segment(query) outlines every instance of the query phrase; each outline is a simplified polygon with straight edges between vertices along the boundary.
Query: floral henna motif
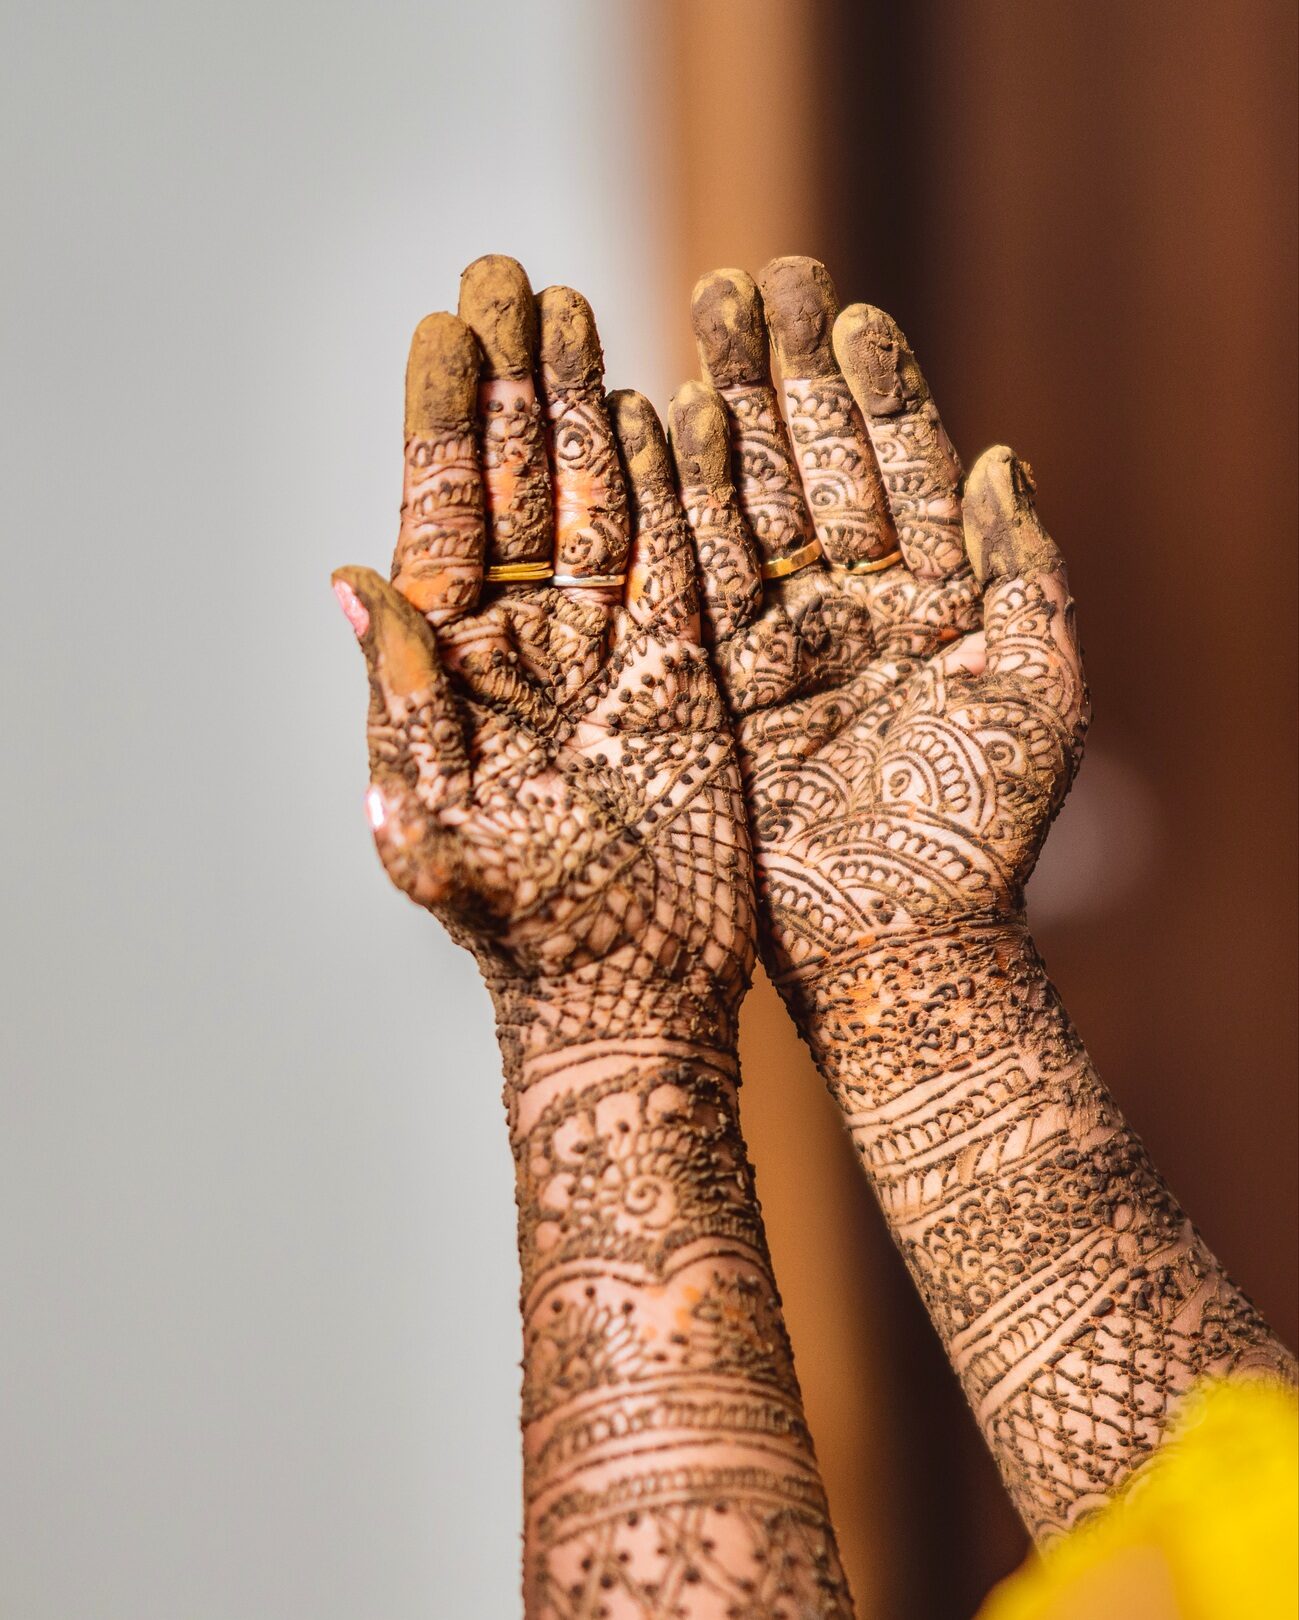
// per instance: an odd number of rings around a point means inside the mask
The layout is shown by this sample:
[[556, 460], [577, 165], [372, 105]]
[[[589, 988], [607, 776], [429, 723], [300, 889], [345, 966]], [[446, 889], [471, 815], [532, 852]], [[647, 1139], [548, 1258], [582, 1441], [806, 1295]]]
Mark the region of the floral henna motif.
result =
[[526, 1294], [536, 1268], [578, 1258], [603, 1257], [661, 1276], [675, 1253], [704, 1233], [742, 1238], [754, 1247], [757, 1228], [756, 1199], [735, 1127], [735, 1097], [725, 1082], [713, 1087], [693, 1072], [664, 1067], [630, 1084], [624, 1076], [588, 1087], [576, 1097], [569, 1092], [544, 1109], [528, 1134], [526, 1153], [519, 1162], [523, 1285]]

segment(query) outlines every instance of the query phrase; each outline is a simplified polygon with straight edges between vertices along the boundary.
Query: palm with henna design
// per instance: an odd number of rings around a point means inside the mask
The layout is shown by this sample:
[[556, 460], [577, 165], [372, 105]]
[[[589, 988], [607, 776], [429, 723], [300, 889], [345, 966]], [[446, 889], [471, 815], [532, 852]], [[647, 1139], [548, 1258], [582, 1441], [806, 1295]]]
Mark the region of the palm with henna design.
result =
[[[412, 348], [407, 390], [407, 494], [391, 586], [370, 569], [340, 568], [334, 583], [366, 653], [371, 678], [369, 807], [379, 851], [392, 880], [474, 951], [499, 1000], [569, 986], [572, 1018], [596, 996], [629, 1021], [659, 996], [699, 1018], [735, 1010], [753, 955], [750, 864], [733, 756], [722, 705], [701, 643], [691, 553], [656, 418], [638, 395], [603, 396], [598, 341], [585, 301], [563, 288], [540, 295], [540, 378], [533, 384], [531, 291], [513, 261], [487, 260], [469, 269], [461, 306], [476, 314], [490, 376], [479, 382], [478, 344], [466, 321], [437, 315], [420, 324]], [[483, 582], [521, 562], [549, 565], [556, 540], [550, 512], [560, 512], [556, 565], [603, 579], [627, 571], [629, 587]], [[530, 398], [500, 406], [504, 370], [522, 371]], [[613, 428], [630, 471], [630, 508]], [[536, 430], [543, 412], [554, 425], [549, 435]]]
[[[1063, 569], [1033, 514], [1028, 471], [999, 449], [976, 464], [962, 513], [961, 471], [904, 338], [889, 317], [864, 305], [839, 313], [829, 277], [815, 260], [776, 260], [761, 276], [764, 295], [741, 272], [717, 272], [695, 290], [695, 325], [705, 370], [719, 392], [694, 384], [678, 394], [671, 416], [678, 475], [696, 536], [716, 662], [731, 704], [751, 815], [768, 963], [787, 998], [839, 976], [860, 950], [885, 936], [1014, 913], [1049, 819], [1073, 776], [1085, 723], [1085, 699]], [[779, 359], [788, 430], [783, 425], [769, 371], [764, 317]], [[781, 561], [816, 536], [821, 558], [782, 578]], [[730, 460], [718, 452], [729, 429]]]

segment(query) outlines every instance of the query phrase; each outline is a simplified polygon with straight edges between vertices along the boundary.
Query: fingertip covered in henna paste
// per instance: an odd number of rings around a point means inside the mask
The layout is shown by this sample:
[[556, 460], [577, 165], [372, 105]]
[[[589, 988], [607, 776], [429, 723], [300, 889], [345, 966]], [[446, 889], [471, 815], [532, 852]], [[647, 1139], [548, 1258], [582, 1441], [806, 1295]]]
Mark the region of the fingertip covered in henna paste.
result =
[[701, 276], [692, 293], [691, 314], [699, 355], [708, 381], [720, 388], [750, 384], [769, 378], [768, 348], [761, 296], [754, 279], [741, 269], [719, 269]]
[[540, 357], [543, 377], [547, 384], [563, 387], [598, 386], [603, 378], [603, 354], [591, 306], [582, 294], [564, 285], [545, 288], [538, 297]]
[[860, 302], [844, 309], [835, 321], [832, 335], [833, 351], [845, 375], [853, 385], [860, 404], [873, 416], [890, 416], [923, 403], [929, 396], [928, 388], [907, 339], [891, 316], [874, 306]]
[[669, 434], [681, 484], [716, 488], [730, 484], [730, 447], [724, 405], [716, 390], [701, 382], [692, 381], [685, 384], [672, 399], [669, 408]]
[[833, 375], [837, 371], [832, 346], [832, 332], [838, 308], [837, 291], [823, 263], [805, 256], [788, 256], [771, 260], [759, 274], [758, 280], [770, 334], [780, 366], [786, 377], [817, 378]]
[[537, 346], [538, 324], [536, 301], [524, 267], [510, 256], [492, 254], [477, 258], [462, 272], [458, 307], [460, 318], [472, 329], [482, 349], [482, 378], [487, 379], [519, 378], [531, 374]]
[[607, 395], [607, 407], [619, 447], [631, 497], [637, 504], [646, 493], [660, 494], [672, 484], [666, 437], [656, 411], [650, 401], [636, 390], [616, 390]]
[[1058, 571], [1062, 566], [1061, 554], [1039, 520], [1034, 502], [1035, 486], [1031, 468], [1005, 446], [995, 446], [979, 456], [966, 481], [964, 500], [965, 548], [980, 584], [994, 577], [1011, 578]]
[[407, 366], [405, 424], [407, 436], [470, 424], [475, 415], [480, 358], [477, 341], [466, 323], [450, 313], [440, 312], [424, 317], [413, 336]]

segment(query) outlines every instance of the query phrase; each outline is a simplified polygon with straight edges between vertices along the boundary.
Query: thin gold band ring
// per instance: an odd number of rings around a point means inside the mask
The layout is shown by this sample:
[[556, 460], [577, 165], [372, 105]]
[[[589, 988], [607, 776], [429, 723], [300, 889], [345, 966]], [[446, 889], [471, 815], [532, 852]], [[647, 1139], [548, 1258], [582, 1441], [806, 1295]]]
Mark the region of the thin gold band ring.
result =
[[484, 580], [488, 583], [499, 583], [549, 580], [552, 575], [552, 565], [549, 560], [528, 562], [504, 563], [489, 566], [484, 573]]
[[625, 585], [627, 577], [626, 573], [591, 576], [582, 576], [555, 573], [551, 583], [558, 587], [589, 587], [621, 586]]
[[855, 575], [876, 573], [886, 569], [902, 559], [902, 548], [895, 548], [892, 552], [882, 557], [871, 560], [861, 561], [845, 565], [835, 565], [836, 571]]
[[822, 554], [822, 545], [819, 539], [814, 539], [785, 556], [761, 562], [761, 574], [763, 579], [770, 580], [788, 577], [817, 560]]

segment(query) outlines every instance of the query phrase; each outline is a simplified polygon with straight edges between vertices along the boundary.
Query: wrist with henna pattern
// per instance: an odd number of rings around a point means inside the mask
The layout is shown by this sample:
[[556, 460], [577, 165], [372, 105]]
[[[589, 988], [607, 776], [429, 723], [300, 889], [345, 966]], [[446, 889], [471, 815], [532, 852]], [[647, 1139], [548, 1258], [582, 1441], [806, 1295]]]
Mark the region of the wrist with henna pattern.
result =
[[733, 1053], [736, 1049], [739, 1004], [750, 978], [746, 961], [732, 960], [713, 975], [703, 963], [691, 963], [677, 981], [661, 977], [631, 977], [605, 961], [551, 976], [518, 977], [483, 968], [495, 1009], [497, 1037], [507, 1082], [517, 1084], [538, 1063], [554, 1065], [567, 1049], [585, 1050], [597, 1043], [659, 1043], [671, 1047]]
[[507, 1078], [506, 1095], [516, 1172], [524, 1340], [525, 1594], [529, 1614], [764, 1614], [782, 1595], [799, 1601], [810, 1615], [849, 1617], [850, 1609], [788, 1344], [738, 1116], [738, 1076], [733, 1046], [714, 1048], [660, 1033], [599, 1037], [531, 1052]]

